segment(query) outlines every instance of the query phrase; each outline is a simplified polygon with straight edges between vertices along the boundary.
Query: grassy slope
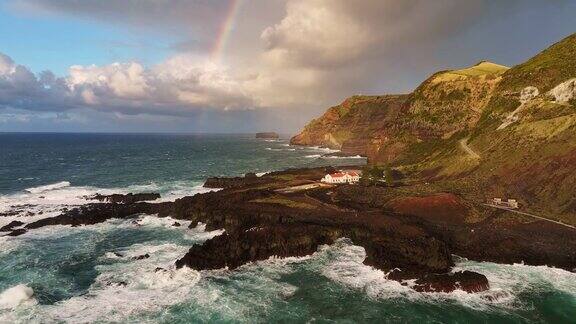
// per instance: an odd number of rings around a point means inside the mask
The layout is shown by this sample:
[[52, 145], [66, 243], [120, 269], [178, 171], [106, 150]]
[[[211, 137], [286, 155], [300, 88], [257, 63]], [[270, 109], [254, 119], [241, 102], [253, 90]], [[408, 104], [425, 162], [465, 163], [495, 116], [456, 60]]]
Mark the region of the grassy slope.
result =
[[508, 70], [509, 68], [505, 66], [486, 61], [483, 61], [471, 67], [463, 69], [450, 71], [445, 72], [438, 75], [434, 78], [434, 82], [439, 82], [452, 81], [464, 77], [469, 77], [487, 75], [496, 75], [501, 74]]
[[[409, 166], [414, 170], [436, 170], [432, 174], [476, 200], [480, 200], [494, 196], [516, 197], [523, 203], [524, 209], [576, 225], [576, 200], [573, 189], [576, 184], [576, 173], [571, 163], [576, 157], [576, 109], [575, 105], [553, 103], [544, 93], [560, 83], [576, 76], [576, 35], [572, 35], [541, 53], [528, 61], [509, 70], [504, 73], [490, 100], [484, 109], [480, 120], [471, 132], [470, 146], [482, 156], [481, 161], [472, 161], [448, 141], [441, 141], [422, 154], [424, 158]], [[506, 115], [520, 106], [519, 91], [528, 86], [539, 87], [541, 95], [521, 108], [518, 113], [519, 121], [502, 130], [496, 130]], [[469, 135], [459, 134], [462, 138]]]

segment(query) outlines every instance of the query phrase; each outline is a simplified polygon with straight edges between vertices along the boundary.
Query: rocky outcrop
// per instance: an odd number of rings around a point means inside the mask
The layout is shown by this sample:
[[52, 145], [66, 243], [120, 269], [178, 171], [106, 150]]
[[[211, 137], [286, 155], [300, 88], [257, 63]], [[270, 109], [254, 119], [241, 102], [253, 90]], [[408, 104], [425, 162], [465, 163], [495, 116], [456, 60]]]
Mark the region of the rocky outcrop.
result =
[[9, 232], [13, 230], [15, 229], [13, 228], [19, 227], [25, 224], [25, 223], [18, 221], [13, 221], [8, 224], [0, 228], [0, 232]]
[[128, 204], [132, 204], [138, 202], [147, 201], [151, 201], [156, 200], [161, 198], [160, 194], [156, 193], [142, 193], [134, 194], [131, 193], [127, 194], [120, 194], [104, 195], [98, 194], [91, 196], [85, 198], [91, 200], [97, 200], [101, 202], [120, 203]]
[[207, 188], [216, 189], [227, 189], [249, 185], [253, 185], [266, 184], [271, 183], [271, 179], [267, 178], [257, 177], [254, 173], [250, 173], [242, 177], [211, 177], [206, 180], [203, 187]]
[[576, 77], [560, 84], [554, 88], [549, 92], [554, 98], [556, 102], [563, 103], [567, 103], [572, 101], [576, 99]]
[[73, 226], [90, 225], [101, 223], [109, 219], [121, 219], [135, 217], [140, 214], [155, 214], [170, 208], [170, 203], [156, 204], [144, 203], [139, 203], [120, 204], [116, 203], [102, 203], [90, 204], [66, 211], [58, 216], [41, 219], [35, 222], [29, 223], [24, 226], [24, 230], [30, 230], [53, 225], [69, 225]]
[[421, 292], [451, 292], [455, 290], [460, 290], [470, 292], [481, 292], [489, 289], [489, 283], [486, 277], [477, 273], [469, 271], [460, 271], [460, 272], [441, 274], [433, 274], [417, 280], [412, 288]]

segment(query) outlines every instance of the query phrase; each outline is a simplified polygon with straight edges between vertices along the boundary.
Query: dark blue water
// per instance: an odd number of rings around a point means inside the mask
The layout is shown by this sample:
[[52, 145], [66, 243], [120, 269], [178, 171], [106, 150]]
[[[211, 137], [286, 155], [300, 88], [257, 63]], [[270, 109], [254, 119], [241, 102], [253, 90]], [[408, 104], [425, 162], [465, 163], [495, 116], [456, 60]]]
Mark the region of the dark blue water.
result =
[[[484, 263], [457, 259], [457, 267], [486, 274], [492, 289], [477, 295], [458, 292], [447, 294], [418, 293], [394, 281], [386, 280], [383, 273], [363, 265], [365, 251], [345, 240], [321, 250], [309, 258], [265, 261], [245, 266], [236, 271], [219, 270], [198, 272], [188, 269], [176, 270], [173, 263], [191, 247], [221, 233], [205, 233], [202, 228], [172, 227], [173, 220], [148, 216], [137, 218], [137, 225], [130, 221], [114, 220], [98, 225], [75, 228], [59, 226], [40, 229], [15, 238], [0, 237], [0, 323], [107, 322], [157, 323], [238, 322], [332, 323], [381, 322], [410, 323], [424, 322], [447, 323], [576, 323], [576, 274], [546, 267]], [[231, 176], [297, 167], [364, 163], [361, 159], [319, 159], [327, 150], [289, 146], [287, 140], [273, 141], [258, 140], [249, 135], [152, 135], [52, 134], [0, 134], [0, 212], [17, 211], [14, 216], [0, 217], [0, 226], [12, 220], [28, 221], [59, 214], [61, 209], [88, 203], [83, 197], [96, 193], [158, 191], [168, 200], [205, 191], [201, 186], [207, 176]], [[140, 261], [134, 258], [146, 253], [151, 256]]]
[[151, 182], [164, 183], [175, 181], [202, 181], [211, 176], [226, 176], [241, 175], [247, 172], [264, 172], [295, 167], [362, 163], [361, 159], [318, 159], [318, 155], [327, 151], [300, 147], [288, 147], [287, 139], [276, 141], [257, 139], [252, 135], [130, 135], [104, 134], [0, 134], [0, 193], [8, 193], [39, 186], [65, 181], [70, 182], [72, 186], [91, 186], [105, 188], [113, 188], [147, 184]]

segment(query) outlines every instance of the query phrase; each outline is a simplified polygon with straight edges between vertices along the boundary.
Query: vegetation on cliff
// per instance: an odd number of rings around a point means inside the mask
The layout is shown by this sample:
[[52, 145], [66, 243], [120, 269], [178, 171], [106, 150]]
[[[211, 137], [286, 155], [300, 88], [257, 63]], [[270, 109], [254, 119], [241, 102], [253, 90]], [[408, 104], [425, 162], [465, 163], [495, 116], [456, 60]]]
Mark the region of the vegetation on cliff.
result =
[[524, 209], [546, 217], [558, 219], [576, 225], [576, 199], [572, 189], [576, 184], [576, 172], [570, 163], [576, 159], [576, 81], [576, 33], [555, 44], [526, 62], [511, 68], [484, 61], [465, 69], [438, 72], [426, 80], [412, 94], [393, 96], [352, 97], [340, 105], [329, 109], [323, 116], [313, 121], [299, 134], [292, 138], [292, 144], [327, 146], [340, 149], [346, 153], [367, 155], [370, 164], [383, 165], [390, 164], [407, 175], [414, 181], [436, 182], [446, 188], [459, 192], [479, 202], [491, 197], [513, 197], [519, 199]]

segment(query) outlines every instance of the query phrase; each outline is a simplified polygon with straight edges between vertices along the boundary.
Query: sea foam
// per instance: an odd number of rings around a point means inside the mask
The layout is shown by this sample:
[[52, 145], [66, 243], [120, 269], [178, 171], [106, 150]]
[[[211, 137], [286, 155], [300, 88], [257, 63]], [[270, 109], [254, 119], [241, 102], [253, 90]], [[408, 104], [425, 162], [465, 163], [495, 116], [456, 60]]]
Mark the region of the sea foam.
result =
[[68, 187], [71, 185], [70, 182], [66, 181], [62, 181], [62, 182], [55, 183], [36, 187], [26, 189], [24, 190], [30, 193], [35, 194], [36, 194], [52, 190]]
[[35, 299], [33, 297], [34, 293], [33, 289], [23, 284], [21, 284], [10, 288], [1, 293], [0, 294], [0, 309], [12, 309], [25, 304], [31, 304], [35, 303]]
[[65, 181], [57, 183], [26, 189], [25, 191], [8, 195], [0, 195], [0, 213], [12, 214], [10, 216], [0, 217], [0, 227], [16, 220], [26, 223], [32, 222], [40, 219], [57, 216], [61, 213], [64, 208], [68, 209], [95, 202], [92, 200], [87, 200], [86, 197], [92, 196], [98, 193], [104, 195], [148, 192], [159, 192], [162, 197], [154, 202], [163, 202], [172, 201], [184, 197], [216, 190], [203, 187], [201, 183], [197, 182], [185, 182], [181, 181], [159, 184], [152, 182], [148, 184], [139, 185], [135, 185], [119, 188], [102, 188], [87, 186], [71, 186], [69, 182]]
[[376, 299], [401, 300], [424, 303], [444, 304], [448, 303], [461, 305], [473, 309], [504, 311], [518, 308], [529, 309], [532, 305], [525, 305], [517, 298], [524, 293], [549, 290], [551, 285], [555, 289], [576, 297], [576, 274], [564, 270], [541, 266], [529, 266], [520, 264], [506, 265], [487, 262], [475, 262], [457, 258], [454, 271], [470, 270], [483, 274], [488, 278], [490, 285], [490, 290], [479, 293], [469, 293], [459, 290], [449, 293], [421, 293], [410, 288], [414, 281], [407, 281], [403, 284], [386, 278], [387, 274], [382, 271], [363, 264], [366, 254], [364, 248], [353, 245], [348, 239], [340, 239], [333, 245], [321, 247], [311, 258], [311, 266], [322, 275], [342, 285], [365, 292], [368, 297]]

